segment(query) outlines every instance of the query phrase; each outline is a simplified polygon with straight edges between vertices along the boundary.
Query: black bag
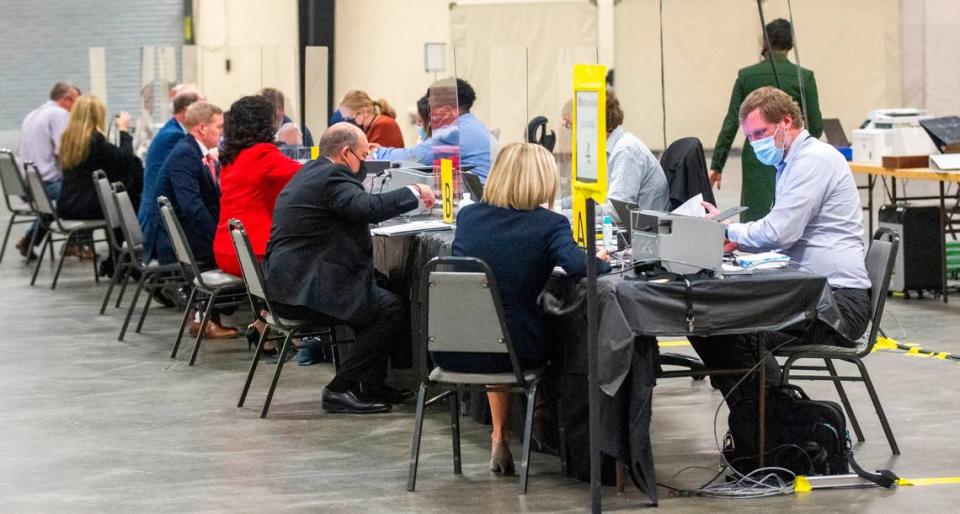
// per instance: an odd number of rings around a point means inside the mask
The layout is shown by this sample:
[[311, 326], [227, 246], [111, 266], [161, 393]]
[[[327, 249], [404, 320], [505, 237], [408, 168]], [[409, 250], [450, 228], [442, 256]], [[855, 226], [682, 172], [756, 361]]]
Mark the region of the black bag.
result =
[[[799, 476], [849, 474], [848, 451], [850, 446], [843, 409], [836, 402], [811, 400], [801, 388], [791, 385], [768, 387], [766, 395], [766, 439], [765, 466], [785, 468]], [[723, 453], [728, 463], [742, 475], [759, 468], [758, 399], [749, 399], [737, 403], [731, 410], [729, 417], [729, 432], [725, 440]]]

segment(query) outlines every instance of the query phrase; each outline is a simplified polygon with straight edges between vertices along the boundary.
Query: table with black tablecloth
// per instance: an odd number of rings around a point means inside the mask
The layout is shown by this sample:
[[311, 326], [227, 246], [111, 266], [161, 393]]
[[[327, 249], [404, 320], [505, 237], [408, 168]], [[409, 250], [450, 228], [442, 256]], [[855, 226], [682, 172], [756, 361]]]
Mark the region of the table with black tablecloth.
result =
[[[835, 327], [840, 318], [825, 277], [794, 269], [780, 269], [723, 277], [689, 276], [666, 282], [635, 280], [632, 272], [601, 276], [598, 281], [599, 308], [598, 361], [602, 404], [600, 408], [603, 431], [600, 438], [603, 452], [628, 463], [637, 485], [656, 503], [656, 483], [649, 432], [652, 392], [658, 373], [656, 336], [704, 336], [772, 331], [799, 332], [818, 322]], [[433, 257], [450, 254], [454, 232], [425, 232], [411, 236], [374, 238], [375, 269], [386, 276], [389, 287], [410, 299], [412, 347], [394, 356], [394, 367], [406, 367], [420, 378], [424, 364], [420, 362], [424, 341], [420, 325], [419, 279], [422, 266]], [[585, 302], [581, 302], [585, 286], [554, 277], [541, 299], [546, 311], [545, 322], [551, 349], [552, 372], [569, 377], [581, 377], [585, 387], [587, 367]], [[575, 404], [584, 402], [588, 391], [574, 391], [570, 381], [557, 387], [562, 412], [579, 412]]]

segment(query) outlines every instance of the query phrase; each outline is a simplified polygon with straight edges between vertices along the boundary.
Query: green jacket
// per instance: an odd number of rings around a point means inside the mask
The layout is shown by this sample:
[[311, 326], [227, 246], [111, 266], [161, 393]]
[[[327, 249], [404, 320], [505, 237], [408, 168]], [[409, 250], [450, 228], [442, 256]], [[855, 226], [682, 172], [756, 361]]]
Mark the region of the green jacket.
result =
[[[778, 86], [769, 62], [764, 60], [740, 70], [732, 92], [727, 114], [716, 142], [710, 168], [722, 172], [734, 139], [739, 129], [739, 107], [749, 93], [764, 86]], [[775, 167], [764, 165], [757, 160], [750, 145], [745, 140], [742, 157], [743, 167], [741, 198], [741, 204], [750, 208], [740, 216], [741, 221], [750, 221], [758, 219], [766, 215], [773, 203], [775, 188]], [[813, 72], [800, 66], [809, 120], [805, 120], [807, 130], [815, 137], [819, 138], [822, 132], [822, 118], [819, 105], [817, 88]], [[774, 55], [774, 62], [784, 91], [791, 95], [802, 108], [797, 70], [797, 66], [790, 62], [784, 55]]]

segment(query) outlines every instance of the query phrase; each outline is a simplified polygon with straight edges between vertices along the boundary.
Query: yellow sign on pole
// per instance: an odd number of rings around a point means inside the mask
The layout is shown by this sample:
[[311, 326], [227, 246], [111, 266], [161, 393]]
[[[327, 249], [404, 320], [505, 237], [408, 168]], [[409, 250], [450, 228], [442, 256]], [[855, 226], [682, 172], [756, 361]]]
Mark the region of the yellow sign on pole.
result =
[[573, 203], [574, 221], [573, 226], [574, 238], [582, 247], [586, 247], [586, 232], [595, 229], [595, 221], [586, 219], [586, 199], [592, 199], [600, 206], [606, 201], [607, 183], [606, 156], [606, 67], [601, 65], [574, 65], [573, 90], [574, 99], [572, 113], [573, 134], [572, 141], [573, 152], [571, 181], [573, 192]]
[[441, 159], [440, 162], [442, 213], [444, 223], [454, 223], [454, 204], [452, 159]]

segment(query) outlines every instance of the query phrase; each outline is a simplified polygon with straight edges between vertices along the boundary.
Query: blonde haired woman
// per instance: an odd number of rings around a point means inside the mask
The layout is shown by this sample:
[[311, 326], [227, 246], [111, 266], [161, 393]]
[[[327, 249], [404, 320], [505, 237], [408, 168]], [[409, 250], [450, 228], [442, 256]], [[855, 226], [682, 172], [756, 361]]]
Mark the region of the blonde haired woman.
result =
[[354, 90], [347, 93], [342, 100], [338, 109], [344, 120], [357, 126], [364, 131], [369, 143], [385, 147], [404, 147], [404, 142], [400, 128], [396, 121], [396, 112], [385, 99], [374, 100], [364, 91]]
[[[509, 331], [520, 363], [526, 370], [544, 365], [547, 355], [544, 329], [536, 299], [556, 266], [562, 267], [568, 275], [577, 278], [586, 275], [585, 252], [573, 241], [570, 223], [564, 216], [550, 210], [558, 192], [559, 182], [555, 161], [551, 153], [541, 146], [528, 143], [514, 143], [503, 148], [497, 157], [487, 180], [482, 201], [463, 208], [457, 217], [457, 231], [453, 245], [453, 255], [480, 258], [492, 268], [499, 286]], [[492, 418], [492, 448], [490, 470], [500, 474], [513, 474], [514, 466], [509, 446], [509, 429], [510, 393], [488, 392]], [[507, 355], [490, 356], [482, 354], [436, 352], [432, 355], [438, 365], [450, 370], [491, 373], [506, 372], [512, 369]], [[599, 272], [609, 271], [609, 265], [602, 261]]]
[[120, 148], [109, 143], [104, 136], [106, 107], [97, 97], [86, 95], [78, 97], [71, 111], [68, 124], [62, 136], [60, 146], [60, 161], [63, 172], [63, 187], [57, 206], [58, 215], [65, 219], [104, 219], [91, 174], [97, 170], [103, 170], [111, 182], [122, 181], [134, 202], [134, 207], [138, 206], [142, 185], [142, 165], [133, 152], [132, 137], [129, 133], [130, 117], [126, 112], [120, 113], [116, 120], [116, 126], [120, 134]]

